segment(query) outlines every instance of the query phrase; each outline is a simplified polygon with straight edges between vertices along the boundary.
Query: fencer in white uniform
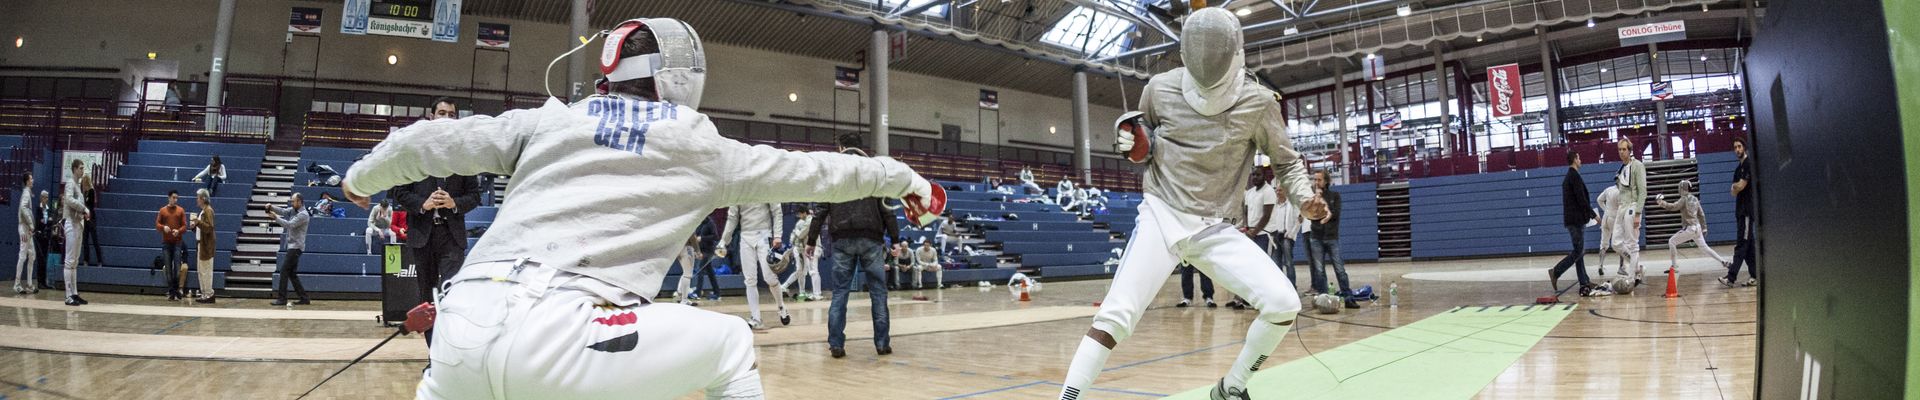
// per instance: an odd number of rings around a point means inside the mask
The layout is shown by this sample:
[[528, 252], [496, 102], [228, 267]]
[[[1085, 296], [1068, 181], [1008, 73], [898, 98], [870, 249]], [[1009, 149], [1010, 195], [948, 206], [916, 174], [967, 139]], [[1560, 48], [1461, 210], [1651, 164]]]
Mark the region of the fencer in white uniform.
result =
[[63, 271], [66, 305], [75, 306], [89, 304], [86, 300], [79, 296], [77, 288], [77, 273], [83, 241], [82, 234], [87, 223], [91, 223], [91, 210], [87, 207], [83, 193], [83, 182], [88, 182], [83, 162], [76, 159], [71, 164], [71, 178], [65, 184], [64, 195], [60, 198], [64, 220], [63, 231], [66, 245]]
[[[794, 290], [801, 301], [806, 301], [820, 298], [821, 286], [821, 277], [818, 271], [818, 259], [817, 254], [809, 254], [805, 251], [804, 246], [794, 245], [788, 248], [786, 257], [790, 258], [795, 269], [781, 285], [783, 292], [790, 285], [797, 285]], [[812, 219], [812, 212], [810, 208], [804, 205], [796, 210], [797, 218], [788, 239], [805, 238], [808, 233]], [[809, 286], [812, 290], [808, 291]]]
[[[1135, 325], [1178, 263], [1189, 263], [1248, 300], [1259, 313], [1235, 362], [1213, 390], [1213, 398], [1247, 399], [1246, 382], [1275, 349], [1293, 323], [1301, 304], [1291, 282], [1253, 241], [1233, 228], [1242, 210], [1242, 195], [1257, 149], [1272, 157], [1279, 184], [1288, 188], [1289, 201], [1301, 207], [1311, 219], [1325, 216], [1327, 204], [1314, 197], [1307, 172], [1285, 133], [1283, 115], [1276, 94], [1251, 81], [1244, 73], [1243, 37], [1237, 18], [1222, 8], [1203, 8], [1188, 16], [1181, 37], [1181, 57], [1185, 67], [1152, 76], [1139, 103], [1140, 111], [1123, 115], [1120, 121], [1135, 121], [1151, 130], [1149, 157], [1144, 161], [1143, 196], [1135, 228], [1116, 274], [1087, 334], [1081, 338], [1058, 398], [1068, 400], [1081, 398], [1092, 386], [1114, 347], [1133, 333]], [[1132, 133], [1118, 130], [1119, 151], [1125, 153], [1135, 145]]]
[[1637, 286], [1644, 275], [1644, 267], [1640, 265], [1640, 241], [1643, 224], [1645, 202], [1647, 194], [1644, 164], [1635, 158], [1630, 139], [1618, 142], [1617, 149], [1624, 164], [1616, 175], [1615, 181], [1616, 197], [1614, 201], [1614, 209], [1618, 214], [1612, 227], [1613, 250], [1620, 253], [1626, 263], [1618, 272], [1623, 275], [1628, 275], [1629, 268]]
[[1668, 241], [1670, 264], [1677, 266], [1677, 246], [1694, 241], [1699, 249], [1721, 264], [1724, 270], [1731, 262], [1719, 254], [1706, 243], [1706, 230], [1704, 210], [1697, 196], [1692, 193], [1697, 190], [1697, 184], [1691, 180], [1683, 180], [1676, 184], [1681, 196], [1674, 202], [1666, 202], [1663, 194], [1656, 197], [1657, 204], [1666, 210], [1679, 212], [1683, 222], [1683, 228], [1672, 235]]
[[767, 258], [782, 242], [779, 233], [782, 229], [783, 215], [780, 204], [770, 203], [755, 203], [730, 207], [727, 213], [728, 217], [716, 248], [724, 252], [736, 230], [740, 237], [738, 258], [746, 287], [746, 296], [751, 316], [748, 324], [756, 329], [765, 328], [759, 303], [759, 284], [765, 281], [776, 303], [777, 312], [782, 325], [787, 325], [792, 321], [784, 306], [785, 297], [778, 275], [767, 265]]
[[37, 219], [33, 204], [33, 177], [30, 173], [24, 175], [21, 194], [17, 201], [19, 202], [17, 226], [20, 247], [16, 264], [16, 272], [13, 289], [17, 293], [25, 294], [38, 288], [34, 279], [35, 271], [39, 267], [34, 264], [36, 244], [34, 234]]
[[868, 197], [907, 198], [936, 214], [933, 186], [897, 160], [751, 146], [721, 136], [707, 117], [697, 112], [706, 65], [699, 40], [690, 26], [670, 18], [622, 21], [609, 36], [600, 57], [609, 95], [590, 96], [569, 106], [551, 99], [541, 108], [509, 111], [493, 118], [481, 116], [420, 122], [394, 132], [353, 167], [343, 189], [357, 205], [382, 189], [432, 176], [494, 174], [514, 176], [508, 189], [515, 201], [504, 204], [488, 234], [476, 244], [459, 274], [442, 285], [430, 365], [416, 391], [421, 399], [673, 399], [702, 389], [710, 400], [763, 398], [751, 330], [738, 318], [677, 304], [653, 302], [675, 257], [702, 219], [714, 208], [774, 202], [836, 202]]

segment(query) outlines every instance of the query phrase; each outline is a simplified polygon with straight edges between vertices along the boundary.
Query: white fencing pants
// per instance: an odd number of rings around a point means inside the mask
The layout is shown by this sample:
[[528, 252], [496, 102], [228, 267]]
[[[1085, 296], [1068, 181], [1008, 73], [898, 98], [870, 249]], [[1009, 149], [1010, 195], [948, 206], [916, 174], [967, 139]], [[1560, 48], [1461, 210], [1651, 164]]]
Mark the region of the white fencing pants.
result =
[[[621, 307], [580, 287], [580, 281], [592, 279], [533, 265], [515, 272], [514, 262], [485, 262], [466, 266], [445, 286], [433, 332], [435, 345], [430, 350], [430, 366], [416, 390], [419, 399], [674, 399], [704, 388], [707, 399], [754, 399], [763, 398], [751, 331], [738, 318], [677, 304], [647, 303]], [[612, 286], [590, 281], [603, 289]]]
[[37, 286], [34, 280], [36, 270], [38, 266], [34, 265], [35, 248], [36, 244], [31, 232], [21, 234], [20, 248], [16, 265], [16, 272], [14, 286], [15, 290], [31, 289]]
[[388, 242], [393, 238], [393, 231], [389, 228], [377, 228], [369, 226], [365, 231], [364, 241], [366, 245], [367, 254], [374, 254], [378, 248], [374, 240], [377, 236], [381, 241], [379, 243], [383, 245]]
[[[783, 291], [790, 285], [796, 285], [794, 289], [797, 293], [805, 293], [818, 299], [821, 289], [821, 279], [818, 269], [818, 259], [814, 257], [808, 257], [802, 256], [801, 246], [795, 245], [790, 247], [787, 256], [791, 258], [791, 266], [795, 270], [780, 284]], [[809, 281], [813, 290], [808, 292], [807, 287]], [[808, 282], [802, 282], [803, 275]]]
[[1267, 255], [1250, 239], [1225, 223], [1195, 224], [1201, 218], [1181, 214], [1164, 205], [1156, 196], [1147, 195], [1139, 207], [1136, 230], [1131, 238], [1109, 290], [1094, 318], [1091, 331], [1082, 339], [1062, 388], [1060, 399], [1075, 399], [1095, 381], [1113, 347], [1130, 336], [1141, 316], [1179, 263], [1184, 262], [1194, 266], [1249, 302], [1260, 314], [1249, 330], [1245, 346], [1225, 379], [1229, 387], [1244, 387], [1245, 381], [1272, 353], [1293, 323], [1301, 305], [1295, 287]]
[[928, 264], [926, 263], [916, 263], [913, 268], [913, 283], [916, 288], [922, 287], [923, 279], [923, 272], [933, 272], [936, 277], [936, 283], [935, 288], [940, 288], [944, 287], [944, 272], [941, 264], [935, 263]]
[[691, 291], [691, 285], [694, 280], [695, 275], [695, 271], [698, 267], [697, 262], [700, 261], [695, 248], [690, 246], [683, 247], [682, 255], [676, 258], [675, 263], [679, 265], [680, 269], [679, 282], [675, 292], [676, 296], [682, 299], [689, 299], [694, 297]]
[[65, 245], [66, 243], [63, 264], [64, 287], [66, 296], [77, 296], [77, 268], [80, 261], [83, 241], [82, 233], [85, 223], [69, 220], [64, 223]]
[[1673, 234], [1668, 241], [1671, 264], [1677, 265], [1677, 246], [1689, 242], [1694, 242], [1699, 249], [1724, 266], [1729, 261], [1718, 253], [1707, 244], [1705, 238], [1706, 231], [1696, 224], [1685, 228]]
[[1624, 263], [1620, 268], [1620, 274], [1631, 274], [1637, 278], [1644, 275], [1644, 267], [1640, 265], [1641, 248], [1640, 243], [1640, 231], [1644, 226], [1636, 227], [1634, 223], [1640, 219], [1638, 215], [1628, 215], [1620, 220], [1616, 221], [1611, 238], [1612, 242], [1611, 246], [1614, 251], [1618, 253]]
[[738, 258], [741, 264], [740, 268], [744, 278], [745, 292], [752, 319], [756, 321], [762, 321], [762, 313], [759, 303], [759, 284], [764, 280], [779, 309], [784, 310], [784, 295], [778, 276], [767, 263], [767, 257], [770, 252], [769, 237], [763, 233], [741, 234]]

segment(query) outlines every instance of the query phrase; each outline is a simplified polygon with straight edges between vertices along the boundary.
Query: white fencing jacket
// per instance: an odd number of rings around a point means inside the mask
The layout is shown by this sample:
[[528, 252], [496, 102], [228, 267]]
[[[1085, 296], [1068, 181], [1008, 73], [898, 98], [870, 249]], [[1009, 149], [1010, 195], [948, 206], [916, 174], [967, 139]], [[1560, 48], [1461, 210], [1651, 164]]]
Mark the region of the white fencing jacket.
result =
[[351, 168], [344, 187], [359, 196], [433, 176], [493, 174], [514, 176], [507, 189], [510, 195], [490, 228], [467, 257], [468, 264], [525, 257], [563, 271], [590, 277], [648, 299], [657, 295], [670, 266], [700, 222], [713, 208], [772, 202], [839, 202], [868, 197], [900, 198], [910, 192], [918, 178], [908, 166], [892, 159], [819, 152], [791, 152], [767, 146], [752, 146], [720, 136], [708, 118], [687, 106], [612, 96], [592, 96], [569, 106], [551, 99], [541, 108], [509, 111], [497, 117], [484, 116], [419, 122], [395, 132]]
[[782, 229], [783, 219], [781, 205], [777, 203], [757, 203], [733, 206], [729, 208], [727, 220], [721, 234], [718, 245], [723, 248], [729, 244], [733, 233], [738, 229], [744, 241], [748, 238], [758, 238], [762, 239], [776, 237]]

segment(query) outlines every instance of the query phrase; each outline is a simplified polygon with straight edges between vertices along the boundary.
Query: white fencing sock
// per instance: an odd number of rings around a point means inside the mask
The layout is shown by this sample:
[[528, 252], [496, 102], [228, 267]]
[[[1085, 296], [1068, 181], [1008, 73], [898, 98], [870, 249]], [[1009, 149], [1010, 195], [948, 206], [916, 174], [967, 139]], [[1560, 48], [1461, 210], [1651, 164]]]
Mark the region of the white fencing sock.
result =
[[1232, 366], [1224, 378], [1225, 386], [1232, 388], [1244, 388], [1251, 375], [1261, 367], [1282, 341], [1294, 323], [1292, 315], [1288, 315], [1286, 321], [1280, 324], [1272, 323], [1257, 319], [1248, 330], [1245, 345]]
[[1066, 377], [1059, 400], [1075, 400], [1079, 398], [1083, 391], [1090, 387], [1102, 370], [1111, 350], [1090, 337], [1082, 336], [1079, 347], [1076, 351]]

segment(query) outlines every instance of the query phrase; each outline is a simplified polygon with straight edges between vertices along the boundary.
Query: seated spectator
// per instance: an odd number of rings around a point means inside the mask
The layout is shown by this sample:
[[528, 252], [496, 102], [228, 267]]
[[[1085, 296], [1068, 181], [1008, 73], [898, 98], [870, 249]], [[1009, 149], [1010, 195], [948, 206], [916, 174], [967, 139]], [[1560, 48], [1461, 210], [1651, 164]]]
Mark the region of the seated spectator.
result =
[[394, 242], [394, 232], [391, 227], [393, 216], [390, 204], [391, 200], [387, 199], [373, 205], [370, 209], [368, 219], [368, 225], [365, 231], [365, 241], [368, 254], [375, 254], [375, 237], [379, 238], [382, 245]]
[[333, 197], [330, 192], [322, 192], [322, 198], [313, 205], [309, 210], [310, 214], [320, 216], [336, 218], [344, 218], [346, 211], [344, 207], [337, 207], [338, 200]]
[[209, 192], [209, 196], [217, 195], [218, 186], [227, 180], [227, 171], [218, 155], [212, 156], [210, 164], [197, 174], [192, 180], [194, 183], [202, 183], [204, 188]]

